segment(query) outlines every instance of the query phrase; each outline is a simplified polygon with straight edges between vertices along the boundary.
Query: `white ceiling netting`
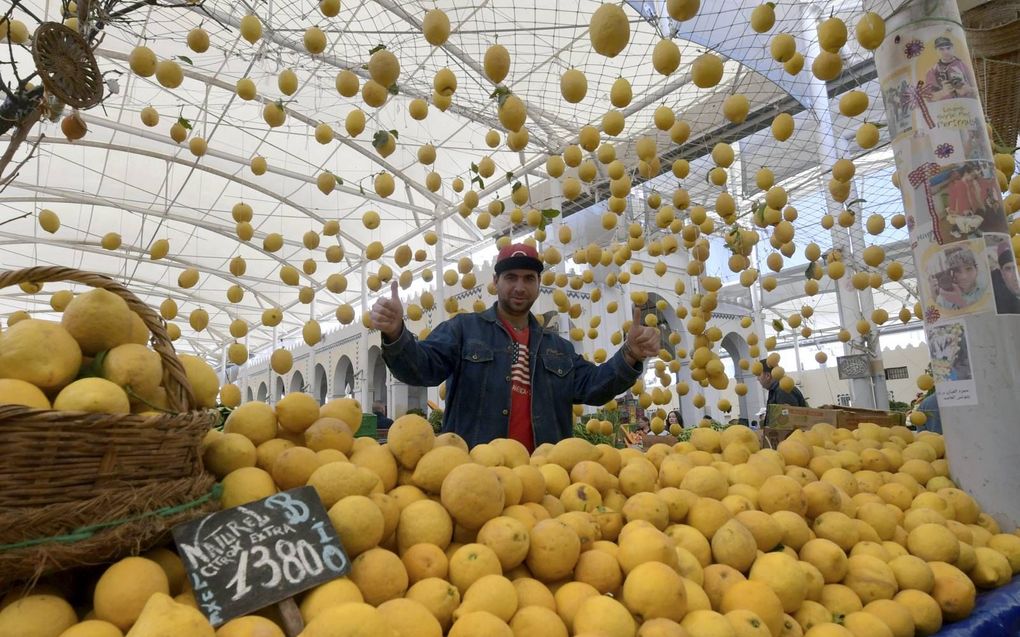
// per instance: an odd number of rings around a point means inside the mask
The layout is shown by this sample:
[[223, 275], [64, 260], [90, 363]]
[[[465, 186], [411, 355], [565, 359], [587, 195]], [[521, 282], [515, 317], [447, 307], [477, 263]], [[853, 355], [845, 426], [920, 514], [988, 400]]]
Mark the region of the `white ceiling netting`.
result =
[[[852, 40], [844, 49], [844, 74], [825, 85], [810, 75], [815, 22], [833, 12], [852, 26], [865, 8], [888, 15], [892, 2], [783, 2], [771, 34], [755, 35], [746, 22], [757, 1], [704, 1], [696, 19], [680, 24], [667, 19], [664, 2], [622, 2], [632, 25], [629, 46], [612, 60], [593, 52], [587, 32], [590, 15], [602, 3], [594, 0], [344, 1], [336, 18], [324, 18], [314, 2], [187, 2], [104, 2], [115, 9], [134, 8], [106, 26], [95, 57], [118, 89], [99, 106], [81, 114], [90, 129], [85, 139], [67, 143], [55, 122], [36, 126], [16, 161], [44, 134], [33, 157], [0, 195], [0, 238], [3, 268], [56, 264], [121, 276], [150, 306], [172, 297], [180, 307], [181, 348], [216, 358], [230, 338], [227, 327], [237, 317], [257, 327], [264, 308], [283, 308], [279, 337], [294, 337], [311, 317], [334, 326], [333, 312], [341, 302], [360, 308], [364, 274], [377, 273], [381, 264], [416, 273], [435, 264], [435, 249], [423, 237], [441, 219], [446, 266], [462, 255], [492, 254], [493, 239], [511, 231], [521, 237], [530, 229], [510, 226], [505, 213], [480, 229], [477, 216], [492, 198], [507, 198], [514, 182], [528, 183], [534, 196], [527, 207], [550, 208], [545, 159], [576, 142], [580, 127], [601, 124], [612, 83], [622, 75], [634, 87], [624, 132], [609, 140], [630, 171], [636, 171], [635, 140], [654, 134], [664, 174], [646, 181], [637, 175], [626, 221], [644, 221], [644, 197], [653, 189], [668, 195], [680, 184], [710, 210], [720, 189], [705, 182], [713, 144], [733, 142], [738, 154], [726, 187], [746, 212], [763, 196], [753, 183], [758, 167], [771, 167], [799, 210], [796, 245], [832, 246], [832, 235], [818, 224], [827, 207], [825, 144], [835, 156], [860, 157], [856, 186], [865, 212], [889, 217], [901, 211], [898, 191], [891, 184], [892, 160], [884, 140], [869, 153], [856, 146], [852, 135], [861, 122], [885, 120], [871, 57]], [[509, 149], [481, 63], [486, 48], [496, 42], [509, 49], [513, 63], [504, 84], [527, 104], [529, 143], [520, 153]], [[363, 65], [379, 43], [395, 53], [402, 64], [396, 92], [378, 109], [338, 94], [334, 77], [347, 68], [368, 79]], [[161, 59], [176, 57], [184, 70], [184, 82], [173, 90], [131, 72], [126, 59], [133, 48], [145, 44]], [[805, 303], [819, 308], [815, 320], [820, 327], [839, 323], [829, 295], [797, 299], [802, 280], [788, 276], [765, 307], [782, 314]], [[446, 113], [430, 105], [427, 119], [418, 122], [407, 113], [410, 99], [431, 97], [433, 75], [444, 66], [454, 71], [459, 85]], [[599, 177], [563, 209], [573, 226], [599, 219], [608, 193], [605, 169], [599, 164]], [[768, 55], [769, 36], [783, 31], [794, 34], [807, 59], [804, 72], [791, 77]], [[698, 89], [690, 80], [691, 63], [707, 49], [726, 59], [724, 79], [713, 89]], [[53, 284], [34, 296], [13, 288], [0, 292], [0, 314], [24, 308], [45, 316]], [[446, 45], [434, 48], [421, 36], [421, 17], [434, 6], [445, 10], [454, 28]], [[681, 49], [681, 66], [668, 77], [658, 74], [651, 65], [652, 48], [663, 36], [675, 38]], [[692, 126], [689, 141], [679, 145], [653, 126], [652, 114], [663, 104]], [[300, 268], [310, 258], [317, 268], [299, 282], [317, 291], [314, 304], [300, 303], [297, 287], [283, 284], [278, 273], [285, 263]], [[60, 20], [60, 2], [26, 0], [13, 14], [32, 28], [41, 20]], [[560, 95], [559, 76], [571, 66], [587, 74], [588, 96], [578, 104], [567, 103]], [[209, 143], [207, 153], [198, 159], [168, 136], [170, 126], [180, 118]], [[860, 87], [872, 97], [870, 109], [858, 118], [844, 118], [835, 106], [840, 93]], [[752, 109], [745, 124], [732, 124], [721, 115], [721, 101], [732, 92], [747, 95]], [[254, 238], [239, 240], [230, 210], [242, 200], [253, 208]], [[782, 145], [773, 140], [768, 126], [778, 112], [791, 112], [796, 122], [795, 136]], [[456, 212], [463, 196], [451, 187], [456, 176], [481, 195], [479, 207], [466, 219]], [[325, 30], [329, 43], [323, 55], [308, 55], [302, 44], [303, 31], [314, 24]], [[264, 23], [263, 37], [253, 46], [239, 36], [238, 21], [253, 11]], [[884, 287], [875, 304], [895, 309], [911, 301], [908, 288]], [[263, 103], [285, 99], [287, 122], [273, 129], [262, 118]], [[340, 221], [340, 236], [321, 236], [320, 246], [308, 250], [301, 238], [331, 220]], [[200, 25], [211, 34], [211, 47], [201, 55], [186, 48], [187, 32]], [[57, 211], [63, 225], [56, 234], [45, 234], [34, 217], [41, 207]], [[374, 133], [397, 130], [397, 149], [384, 159], [372, 145]], [[721, 239], [715, 241], [708, 272], [732, 278]], [[347, 114], [358, 107], [368, 115], [365, 131], [353, 139], [343, 128]], [[404, 243], [427, 258], [401, 269], [393, 261], [394, 249]], [[385, 199], [374, 194], [373, 178], [383, 170], [396, 177], [395, 192]], [[276, 76], [287, 67], [297, 74], [300, 86], [294, 95], [281, 95]], [[472, 182], [471, 166], [488, 155], [497, 163], [494, 176]], [[187, 325], [188, 313], [199, 306], [210, 312], [210, 327], [197, 333]], [[248, 344], [253, 353], [273, 342], [271, 329], [252, 329]], [[867, 240], [902, 247], [907, 231], [890, 229]], [[259, 97], [245, 102], [234, 93], [242, 77], [255, 81]], [[676, 157], [691, 160], [691, 176], [678, 181], [669, 170]], [[434, 167], [420, 165], [416, 150], [425, 143], [438, 149]], [[340, 179], [328, 196], [317, 189], [316, 178], [326, 170]], [[9, 48], [23, 77], [32, 64], [28, 49]], [[200, 282], [188, 290], [177, 285], [184, 268], [199, 270]], [[170, 255], [155, 262], [148, 257], [153, 242], [168, 239]], [[347, 290], [335, 294], [324, 287], [328, 275], [345, 274]], [[313, 134], [320, 122], [334, 128], [335, 140], [320, 145]], [[150, 105], [161, 114], [157, 126], [143, 126], [139, 112]], [[281, 233], [285, 245], [273, 253], [262, 247], [267, 233]], [[114, 252], [99, 243], [107, 232], [119, 232], [124, 244]], [[365, 247], [376, 240], [386, 246], [381, 260], [366, 260]], [[626, 222], [597, 238], [606, 245], [625, 236]], [[430, 169], [442, 175], [442, 188], [432, 193], [423, 183]], [[238, 255], [248, 263], [244, 276], [232, 276], [227, 265]], [[265, 157], [269, 171], [255, 176], [248, 164], [255, 155]], [[339, 264], [326, 261], [325, 249], [338, 243], [345, 252]], [[229, 303], [225, 292], [236, 283], [246, 290], [242, 302]], [[361, 221], [369, 209], [380, 213], [379, 227], [369, 230]], [[500, 132], [503, 144], [492, 150], [484, 141], [490, 128]], [[787, 265], [802, 267], [801, 250]], [[744, 300], [735, 285], [730, 300]], [[559, 247], [569, 255], [579, 244]], [[761, 261], [771, 248], [762, 243]]]

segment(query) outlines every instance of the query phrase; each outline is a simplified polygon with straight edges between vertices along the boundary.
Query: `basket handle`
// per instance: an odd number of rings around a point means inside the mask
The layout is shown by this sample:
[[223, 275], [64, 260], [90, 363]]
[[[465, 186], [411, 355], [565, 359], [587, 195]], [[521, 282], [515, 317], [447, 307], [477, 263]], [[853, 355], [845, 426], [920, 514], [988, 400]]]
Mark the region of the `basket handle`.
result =
[[163, 385], [167, 395], [168, 405], [171, 411], [180, 413], [191, 411], [196, 403], [193, 392], [184, 369], [167, 334], [164, 320], [123, 285], [108, 276], [86, 272], [72, 268], [56, 266], [39, 266], [16, 270], [0, 271], [0, 289], [25, 282], [39, 283], [61, 281], [71, 281], [112, 292], [124, 300], [130, 309], [140, 317], [152, 335], [151, 342], [153, 348], [161, 358], [163, 370]]

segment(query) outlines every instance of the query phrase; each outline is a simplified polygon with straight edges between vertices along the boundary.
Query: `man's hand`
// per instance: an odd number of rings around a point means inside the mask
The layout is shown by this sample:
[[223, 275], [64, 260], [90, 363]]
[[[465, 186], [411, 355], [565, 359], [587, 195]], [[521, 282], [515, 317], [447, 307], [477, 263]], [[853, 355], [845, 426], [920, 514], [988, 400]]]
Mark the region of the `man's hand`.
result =
[[403, 308], [398, 293], [398, 284], [395, 279], [391, 284], [391, 298], [382, 297], [378, 299], [373, 306], [370, 315], [370, 320], [373, 327], [378, 330], [391, 342], [396, 340], [403, 331]]
[[633, 319], [624, 344], [624, 354], [629, 364], [633, 366], [659, 353], [660, 347], [660, 337], [659, 330], [653, 327], [646, 326], [642, 323], [640, 309], [635, 305], [633, 309]]

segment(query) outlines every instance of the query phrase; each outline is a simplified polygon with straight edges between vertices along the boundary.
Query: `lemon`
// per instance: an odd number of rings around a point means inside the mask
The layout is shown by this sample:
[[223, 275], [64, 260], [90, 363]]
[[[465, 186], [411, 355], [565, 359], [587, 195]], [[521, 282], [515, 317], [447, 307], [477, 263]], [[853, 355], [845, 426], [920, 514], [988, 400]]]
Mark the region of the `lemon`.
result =
[[505, 78], [509, 71], [511, 60], [508, 50], [500, 44], [495, 44], [488, 47], [485, 52], [483, 59], [483, 68], [487, 77], [495, 84], [500, 84]]
[[311, 620], [300, 634], [304, 637], [366, 637], [370, 635], [374, 637], [401, 637], [400, 633], [388, 623], [383, 613], [368, 604], [357, 602], [350, 602], [325, 608]]
[[162, 362], [158, 354], [144, 346], [136, 343], [130, 343], [115, 347], [108, 352], [104, 358], [101, 371], [102, 377], [116, 384], [122, 388], [142, 396], [150, 395], [162, 382], [163, 371]]
[[679, 48], [676, 43], [669, 39], [663, 38], [657, 43], [653, 49], [652, 60], [653, 68], [660, 74], [666, 76], [671, 75], [679, 66], [681, 57]]
[[773, 3], [766, 3], [756, 7], [752, 12], [750, 18], [750, 25], [753, 30], [758, 33], [765, 33], [772, 29], [775, 23], [776, 17]]
[[248, 14], [241, 18], [239, 26], [240, 32], [243, 38], [250, 43], [253, 44], [261, 38], [262, 32], [262, 24], [258, 17], [252, 14]]
[[636, 633], [637, 627], [634, 619], [626, 607], [618, 601], [610, 597], [598, 595], [585, 600], [578, 609], [573, 624], [575, 635], [594, 634], [604, 635], [608, 637], [633, 637]]
[[306, 624], [311, 623], [313, 619], [329, 608], [349, 603], [363, 603], [364, 599], [359, 589], [350, 579], [344, 577], [322, 584], [306, 593], [303, 597], [300, 604], [300, 610], [302, 617]]
[[388, 600], [403, 596], [408, 586], [408, 579], [405, 567], [397, 555], [382, 548], [373, 548], [353, 558], [349, 577], [358, 587], [367, 603], [377, 606]]
[[863, 113], [868, 108], [869, 100], [867, 93], [859, 90], [853, 90], [841, 95], [839, 102], [839, 110], [844, 116], [851, 117], [855, 117]]
[[133, 48], [129, 56], [129, 65], [132, 71], [136, 74], [143, 77], [151, 77], [155, 72], [158, 60], [154, 52], [147, 47], [141, 46]]
[[743, 123], [746, 119], [750, 106], [750, 104], [746, 96], [740, 94], [736, 94], [725, 97], [723, 104], [723, 115], [730, 121], [734, 123]]
[[692, 19], [697, 13], [700, 7], [700, 0], [667, 0], [666, 6], [668, 14], [675, 20], [680, 21], [686, 21]]
[[51, 210], [47, 209], [41, 209], [38, 214], [38, 221], [41, 228], [48, 233], [53, 234], [59, 230], [60, 226], [60, 220], [57, 214]]
[[101, 620], [87, 620], [76, 624], [59, 634], [59, 637], [123, 637], [121, 630], [111, 623]]
[[0, 634], [14, 636], [37, 637], [57, 637], [77, 623], [77, 617], [72, 607], [63, 599], [55, 595], [45, 594], [32, 594], [16, 599], [0, 611]]
[[779, 598], [769, 586], [761, 582], [748, 580], [738, 582], [729, 587], [723, 595], [720, 607], [721, 612], [726, 613], [734, 610], [743, 609], [753, 611], [764, 621], [772, 635], [779, 635], [783, 620], [783, 607]]
[[385, 523], [383, 514], [379, 506], [368, 497], [361, 495], [348, 495], [329, 508], [329, 516], [333, 526], [337, 532], [345, 550], [352, 558], [376, 547], [383, 538]]
[[201, 28], [195, 28], [188, 32], [186, 41], [189, 48], [196, 53], [203, 53], [207, 51], [209, 47], [210, 41], [208, 32]]
[[433, 81], [433, 88], [436, 94], [445, 97], [450, 97], [455, 93], [457, 86], [457, 80], [455, 74], [448, 68], [445, 67], [436, 72]]
[[885, 24], [883, 18], [879, 15], [873, 12], [865, 12], [856, 24], [855, 33], [856, 38], [862, 47], [868, 50], [873, 50], [877, 49], [885, 38]]
[[203, 455], [203, 460], [207, 469], [221, 479], [235, 470], [245, 467], [252, 467], [256, 465], [257, 455], [255, 445], [243, 435], [235, 433], [227, 433], [213, 441], [206, 449]]
[[173, 89], [179, 87], [183, 81], [184, 77], [183, 72], [179, 64], [172, 60], [161, 60], [156, 64], [155, 71], [155, 75], [159, 83], [166, 88]]
[[576, 104], [582, 101], [586, 94], [588, 86], [587, 80], [583, 72], [577, 69], [569, 69], [560, 77], [560, 88], [561, 94], [565, 101]]
[[822, 51], [817, 55], [812, 63], [812, 72], [818, 80], [829, 81], [836, 79], [840, 74], [842, 70], [842, 58], [836, 53]]
[[272, 407], [264, 403], [252, 401], [238, 407], [226, 419], [223, 429], [224, 433], [237, 433], [246, 437], [256, 446], [275, 437], [277, 432], [277, 417]]
[[122, 388], [116, 384], [102, 378], [84, 378], [73, 382], [62, 389], [53, 402], [53, 409], [60, 411], [77, 411], [93, 413], [126, 414], [131, 412], [129, 397]]
[[110, 622], [122, 630], [128, 630], [138, 619], [150, 598], [156, 594], [169, 595], [169, 582], [164, 571], [156, 562], [140, 557], [128, 557], [114, 563], [105, 570], [96, 584], [93, 596], [93, 607], [96, 618]]
[[223, 492], [221, 498], [221, 506], [226, 509], [238, 506], [268, 497], [276, 493], [277, 489], [272, 476], [264, 470], [256, 467], [242, 467], [228, 473], [222, 480]]
[[831, 17], [818, 24], [816, 29], [818, 37], [819, 46], [826, 52], [836, 54], [846, 43], [848, 34], [846, 25], [842, 20], [836, 17]]
[[422, 23], [422, 29], [425, 39], [434, 46], [442, 46], [447, 40], [450, 34], [451, 25], [448, 17], [445, 12], [439, 9], [433, 9], [426, 12], [425, 16]]
[[319, 404], [314, 397], [307, 393], [291, 392], [282, 398], [276, 405], [276, 414], [280, 427], [295, 433], [302, 433], [310, 427], [320, 416]]
[[858, 145], [863, 149], [869, 149], [874, 147], [879, 142], [879, 130], [873, 123], [863, 123], [857, 130], [855, 134], [855, 139]]
[[610, 95], [610, 100], [614, 107], [619, 108], [624, 108], [630, 104], [633, 95], [631, 85], [629, 81], [623, 77], [619, 77], [614, 82], [611, 88]]
[[233, 619], [220, 626], [216, 632], [216, 637], [285, 637], [283, 630], [275, 623], [269, 619], [258, 615], [248, 615]]
[[0, 378], [15, 379], [30, 383], [44, 392], [52, 392], [62, 389], [75, 378], [82, 361], [82, 354], [77, 342], [67, 330], [59, 324], [33, 319], [18, 321], [5, 332], [0, 333]]
[[473, 637], [477, 635], [485, 635], [489, 637], [514, 637], [514, 634], [508, 625], [497, 617], [485, 611], [475, 611], [461, 616], [450, 629], [447, 637]]
[[183, 367], [195, 398], [197, 407], [206, 409], [215, 407], [219, 389], [219, 378], [211, 366], [203, 360], [193, 355], [182, 354], [178, 357]]
[[722, 78], [724, 67], [722, 60], [716, 55], [707, 51], [694, 60], [691, 70], [691, 78], [695, 85], [704, 89], [711, 88], [717, 85]]
[[124, 300], [115, 294], [103, 289], [94, 289], [78, 295], [68, 304], [63, 313], [60, 324], [78, 341], [83, 354], [91, 356], [129, 341], [132, 326], [131, 311]]
[[[514, 637], [519, 637], [527, 635], [545, 635], [549, 637], [568, 637], [567, 627], [561, 618], [551, 608], [534, 605], [521, 607], [511, 620], [510, 624]], [[524, 581], [519, 579], [514, 583]]]
[[627, 46], [630, 36], [630, 25], [626, 14], [620, 6], [606, 3], [600, 6], [592, 15], [589, 26], [589, 37], [594, 50], [605, 57], [612, 58], [619, 54]]
[[784, 33], [773, 36], [770, 42], [770, 53], [774, 60], [781, 63], [786, 63], [796, 54], [796, 42], [792, 35]]
[[155, 593], [148, 599], [138, 619], [127, 634], [133, 637], [158, 637], [178, 631], [193, 637], [215, 637], [215, 632], [205, 617], [197, 608], [189, 596], [190, 603], [180, 603], [162, 593]]
[[51, 409], [50, 401], [39, 388], [23, 380], [15, 379], [0, 379], [0, 405], [21, 405], [35, 409]]
[[322, 53], [326, 49], [327, 43], [327, 39], [325, 33], [317, 27], [312, 26], [306, 29], [303, 35], [303, 43], [305, 48], [310, 54], [315, 55]]
[[524, 125], [526, 117], [526, 110], [523, 102], [517, 96], [510, 94], [499, 108], [498, 114], [500, 122], [508, 131], [520, 131]]
[[384, 47], [372, 53], [368, 63], [368, 70], [372, 79], [383, 87], [388, 87], [394, 84], [399, 77], [400, 67], [399, 61], [395, 55]]
[[680, 621], [686, 612], [686, 593], [682, 579], [675, 570], [660, 562], [650, 561], [637, 566], [629, 572], [623, 584], [622, 599], [624, 604], [637, 619], [642, 622], [658, 618], [662, 618]]

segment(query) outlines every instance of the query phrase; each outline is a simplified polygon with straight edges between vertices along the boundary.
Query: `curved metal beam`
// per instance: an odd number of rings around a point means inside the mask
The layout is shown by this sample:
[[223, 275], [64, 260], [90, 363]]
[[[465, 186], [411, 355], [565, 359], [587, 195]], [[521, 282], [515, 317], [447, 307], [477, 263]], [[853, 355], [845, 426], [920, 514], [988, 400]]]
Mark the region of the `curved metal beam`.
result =
[[[189, 261], [169, 255], [160, 260], [182, 269], [191, 268], [231, 283], [236, 283], [259, 299], [265, 301], [266, 305], [258, 307], [258, 311], [270, 307], [275, 307], [275, 302], [253, 286], [266, 283], [261, 279], [249, 276], [233, 277], [227, 278], [221, 271], [189, 262]], [[35, 244], [52, 246], [80, 252], [105, 256], [111, 256], [111, 252], [100, 247], [99, 242], [86, 242], [23, 236], [5, 232], [0, 232], [0, 236], [8, 240], [0, 241], [0, 245], [14, 245]], [[115, 258], [142, 263], [154, 263], [146, 258], [129, 254], [136, 251], [139, 255], [145, 254], [145, 250], [137, 246], [122, 244], [120, 249], [128, 254], [117, 253]], [[243, 285], [241, 281], [247, 281], [250, 285]]]
[[[19, 181], [13, 181], [9, 185], [14, 187], [55, 197], [60, 201], [89, 205], [95, 205], [123, 210], [146, 216], [159, 217], [180, 223], [199, 227], [232, 240], [236, 240], [236, 236], [232, 233], [227, 231], [221, 226], [197, 219], [185, 217], [161, 210], [156, 210], [139, 207], [97, 196], [69, 190], [34, 185]], [[286, 260], [264, 250], [258, 250], [281, 265], [290, 265]], [[299, 275], [314, 285], [318, 283], [312, 277], [299, 270]], [[297, 247], [303, 245], [292, 241], [284, 240], [285, 245]], [[15, 200], [8, 197], [0, 197], [0, 202]], [[265, 236], [264, 233], [255, 233], [254, 237]]]
[[[175, 155], [165, 154], [137, 147], [85, 140], [71, 141], [54, 137], [39, 136], [28, 141], [35, 143], [63, 145], [111, 150], [148, 157], [186, 166], [230, 181], [251, 189], [294, 209], [320, 223], [324, 223], [326, 219], [313, 211], [294, 202], [289, 198], [257, 184], [191, 159], [182, 158]], [[137, 135], [176, 147], [169, 138], [164, 139], [147, 131], [123, 125], [110, 126], [113, 122], [82, 113], [80, 115], [86, 122], [133, 135]], [[240, 158], [221, 152], [210, 150], [206, 154], [229, 161], [240, 161]], [[278, 174], [315, 184], [313, 179], [283, 170], [276, 170]], [[360, 250], [364, 250], [365, 245], [341, 230], [340, 236]], [[365, 197], [385, 202], [382, 198]], [[353, 193], [359, 192], [351, 189]]]
[[[451, 202], [410, 179], [399, 169], [380, 156], [365, 149], [345, 137], [341, 136], [335, 138], [339, 143], [352, 149], [407, 183], [416, 191], [431, 202], [448, 206], [455, 206]], [[195, 71], [186, 67], [183, 71], [184, 76], [233, 93], [236, 92], [236, 87], [220, 80]], [[239, 28], [239, 21], [231, 16], [226, 16], [216, 9], [203, 5], [194, 9], [206, 15], [212, 15], [218, 20], [235, 28]], [[287, 48], [304, 52], [303, 47], [299, 48], [287, 38], [283, 38], [271, 29], [267, 29], [262, 38]], [[96, 54], [109, 59], [127, 63], [128, 55], [124, 53], [100, 48], [95, 51]], [[285, 108], [288, 115], [312, 128], [320, 123], [297, 111]], [[349, 68], [337, 63], [331, 62], [332, 55], [319, 55], [321, 61], [337, 68]], [[263, 104], [273, 101], [262, 95], [258, 95], [252, 100]]]

